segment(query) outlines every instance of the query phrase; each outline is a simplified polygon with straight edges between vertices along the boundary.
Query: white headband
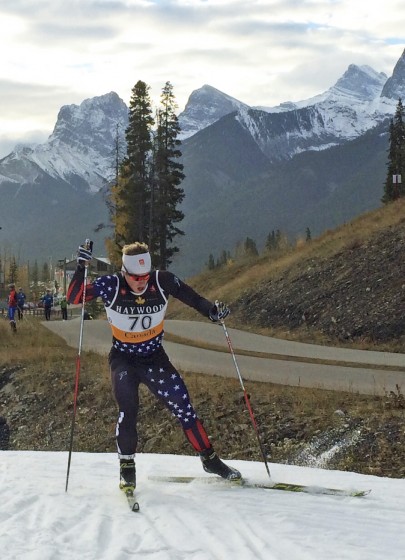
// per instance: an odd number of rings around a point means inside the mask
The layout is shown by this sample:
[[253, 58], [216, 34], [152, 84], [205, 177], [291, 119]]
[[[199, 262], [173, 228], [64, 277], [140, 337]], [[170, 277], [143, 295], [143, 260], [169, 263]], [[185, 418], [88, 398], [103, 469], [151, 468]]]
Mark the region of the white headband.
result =
[[151, 261], [150, 252], [136, 255], [131, 255], [123, 254], [122, 261], [126, 271], [132, 274], [144, 275], [149, 273], [151, 270]]

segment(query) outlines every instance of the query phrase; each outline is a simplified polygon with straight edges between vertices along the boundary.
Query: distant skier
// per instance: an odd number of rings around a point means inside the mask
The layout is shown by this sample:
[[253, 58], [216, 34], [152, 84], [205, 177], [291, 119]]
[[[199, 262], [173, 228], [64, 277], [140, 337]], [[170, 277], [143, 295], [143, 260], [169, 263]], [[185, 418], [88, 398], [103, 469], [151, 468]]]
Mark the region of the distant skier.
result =
[[[210, 443], [208, 436], [191, 403], [187, 388], [179, 373], [170, 361], [162, 345], [164, 333], [164, 319], [170, 294], [214, 322], [224, 319], [230, 312], [223, 302], [212, 303], [198, 294], [190, 287], [169, 271], [152, 271], [150, 255], [147, 244], [136, 242], [123, 247], [122, 266], [120, 273], [98, 277], [94, 282], [86, 285], [86, 300], [102, 297], [113, 337], [112, 347], [109, 356], [113, 392], [119, 408], [119, 416], [116, 429], [116, 438], [120, 467], [120, 487], [126, 491], [135, 489], [136, 483], [135, 457], [137, 446], [137, 420], [139, 405], [138, 389], [141, 382], [145, 384], [179, 421], [190, 444], [200, 456], [204, 470], [230, 480], [241, 480], [240, 472], [222, 462]], [[78, 304], [82, 301], [85, 265], [92, 259], [92, 252], [81, 246], [78, 255], [78, 266], [69, 286], [67, 297], [70, 303]]]

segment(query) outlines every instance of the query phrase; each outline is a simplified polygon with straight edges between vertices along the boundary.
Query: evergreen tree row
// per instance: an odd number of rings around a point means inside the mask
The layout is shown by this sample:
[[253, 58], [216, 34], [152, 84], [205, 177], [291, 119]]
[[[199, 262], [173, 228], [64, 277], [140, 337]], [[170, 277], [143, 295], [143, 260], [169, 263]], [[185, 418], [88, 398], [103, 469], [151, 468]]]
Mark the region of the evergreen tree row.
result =
[[171, 83], [167, 81], [161, 93], [161, 105], [154, 117], [150, 95], [150, 88], [144, 81], [138, 81], [133, 88], [129, 106], [129, 123], [125, 133], [127, 148], [125, 157], [119, 162], [120, 146], [116, 147], [116, 181], [112, 187], [108, 203], [114, 234], [107, 242], [107, 249], [112, 262], [119, 266], [122, 246], [135, 241], [148, 243], [154, 267], [166, 270], [172, 261], [172, 257], [179, 249], [174, 243], [176, 236], [185, 234], [177, 225], [185, 217], [178, 207], [184, 198], [184, 192], [180, 185], [184, 178], [183, 165], [178, 161], [181, 156], [179, 134], [180, 128], [175, 111], [177, 107]]
[[405, 179], [405, 134], [404, 109], [401, 98], [399, 99], [393, 119], [390, 120], [389, 135], [390, 135], [388, 156], [387, 175], [384, 187], [384, 194], [381, 200], [384, 204], [390, 202], [404, 196], [405, 192], [405, 186], [403, 182]]
[[[249, 237], [246, 237], [245, 241], [237, 243], [233, 257], [230, 251], [223, 250], [220, 255], [216, 260], [212, 254], [209, 255], [206, 265], [208, 270], [212, 270], [242, 259], [249, 258], [254, 258], [259, 256], [259, 252], [255, 241]], [[269, 254], [278, 251], [284, 251], [290, 248], [291, 246], [287, 236], [278, 229], [270, 232], [266, 239], [263, 254]], [[306, 228], [306, 235], [305, 242], [311, 241], [311, 233], [309, 228]]]

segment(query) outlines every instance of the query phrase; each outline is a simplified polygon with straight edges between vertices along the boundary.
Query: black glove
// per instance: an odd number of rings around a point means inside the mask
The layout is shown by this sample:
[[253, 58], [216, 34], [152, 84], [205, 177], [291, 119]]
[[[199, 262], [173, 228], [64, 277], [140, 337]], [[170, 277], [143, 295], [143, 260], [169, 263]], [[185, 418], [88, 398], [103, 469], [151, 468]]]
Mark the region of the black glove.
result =
[[93, 242], [88, 240], [86, 240], [85, 244], [80, 246], [79, 245], [77, 256], [77, 262], [80, 267], [82, 267], [86, 266], [86, 264], [90, 262], [92, 258], [92, 254]]
[[224, 319], [229, 315], [230, 311], [230, 310], [226, 305], [226, 304], [217, 300], [216, 300], [214, 305], [209, 312], [209, 319], [214, 322], [222, 321]]

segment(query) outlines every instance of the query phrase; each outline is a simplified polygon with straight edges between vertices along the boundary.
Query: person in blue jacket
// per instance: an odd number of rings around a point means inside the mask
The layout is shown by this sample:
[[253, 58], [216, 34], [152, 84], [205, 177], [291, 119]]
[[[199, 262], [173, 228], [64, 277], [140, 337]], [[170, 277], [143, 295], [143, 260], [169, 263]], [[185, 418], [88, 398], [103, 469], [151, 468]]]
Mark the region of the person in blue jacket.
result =
[[44, 304], [44, 312], [45, 318], [46, 320], [50, 320], [51, 316], [51, 311], [53, 304], [53, 296], [50, 289], [46, 289], [46, 293], [42, 298], [42, 300]]
[[24, 308], [26, 297], [25, 293], [24, 293], [22, 288], [20, 287], [18, 292], [17, 293], [17, 305], [18, 319], [20, 320], [23, 318]]

